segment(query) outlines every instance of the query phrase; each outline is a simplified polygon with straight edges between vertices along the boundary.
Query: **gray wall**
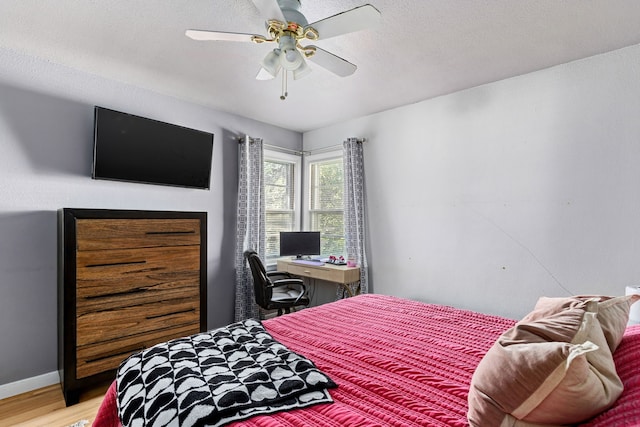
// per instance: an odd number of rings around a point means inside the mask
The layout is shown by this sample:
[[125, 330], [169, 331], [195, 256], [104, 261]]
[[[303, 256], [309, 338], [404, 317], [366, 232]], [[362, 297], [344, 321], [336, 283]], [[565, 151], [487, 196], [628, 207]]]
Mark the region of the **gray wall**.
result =
[[[52, 372], [57, 369], [56, 283], [57, 267], [57, 210], [63, 207], [203, 211], [208, 212], [208, 323], [211, 328], [233, 321], [235, 274], [234, 270], [237, 182], [237, 136], [247, 134], [264, 138], [265, 143], [297, 149], [301, 148], [302, 136], [297, 133], [195, 105], [0, 49], [0, 385]], [[90, 176], [92, 157], [94, 104], [159, 120], [214, 133], [213, 173], [210, 191], [141, 184], [91, 180]]]
[[366, 137], [365, 157], [370, 275], [374, 291], [520, 318], [530, 310], [539, 296], [559, 296], [571, 294], [624, 294], [625, 286], [640, 282], [640, 90], [640, 45], [609, 53], [305, 133], [302, 140], [306, 151], [341, 142], [349, 136]]

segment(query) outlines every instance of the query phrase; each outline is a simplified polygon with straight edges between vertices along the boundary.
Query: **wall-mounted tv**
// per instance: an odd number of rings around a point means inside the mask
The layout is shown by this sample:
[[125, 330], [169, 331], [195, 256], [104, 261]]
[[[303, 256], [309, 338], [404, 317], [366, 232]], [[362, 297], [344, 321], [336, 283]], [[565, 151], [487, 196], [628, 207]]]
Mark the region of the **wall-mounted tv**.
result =
[[213, 145], [213, 134], [108, 109], [96, 106], [94, 117], [94, 147], [92, 173], [92, 178], [205, 189], [209, 189], [211, 172]]

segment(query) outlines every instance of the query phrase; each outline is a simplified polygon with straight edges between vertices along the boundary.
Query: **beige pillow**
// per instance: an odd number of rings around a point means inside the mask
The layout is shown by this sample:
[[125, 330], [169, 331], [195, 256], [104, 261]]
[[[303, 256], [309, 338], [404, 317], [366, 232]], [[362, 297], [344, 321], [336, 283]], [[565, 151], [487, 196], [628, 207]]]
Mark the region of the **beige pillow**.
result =
[[580, 297], [566, 298], [541, 298], [533, 311], [500, 337], [479, 364], [473, 376], [469, 393], [469, 408], [468, 417], [471, 427], [555, 425], [580, 422], [597, 414], [613, 404], [622, 391], [622, 384], [616, 373], [611, 350], [617, 347], [624, 331], [633, 297]]
[[[629, 312], [631, 305], [640, 299], [640, 295], [632, 295], [628, 296], [611, 297], [607, 296], [580, 296], [555, 298], [541, 297], [538, 301], [533, 311], [522, 320], [531, 320], [553, 314], [568, 308], [573, 307], [582, 303], [591, 301], [597, 305], [596, 312], [608, 345], [612, 353], [616, 350], [621, 340], [628, 322]], [[593, 307], [590, 311], [594, 311]]]

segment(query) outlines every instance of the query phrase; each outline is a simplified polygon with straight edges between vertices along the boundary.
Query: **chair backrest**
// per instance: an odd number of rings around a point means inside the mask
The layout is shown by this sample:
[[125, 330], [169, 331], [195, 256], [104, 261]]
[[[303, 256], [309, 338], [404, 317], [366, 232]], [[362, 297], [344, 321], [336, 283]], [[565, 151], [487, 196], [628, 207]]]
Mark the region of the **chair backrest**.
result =
[[252, 274], [255, 299], [257, 304], [261, 307], [266, 309], [272, 297], [272, 290], [270, 286], [271, 283], [266, 274], [266, 270], [257, 252], [250, 250], [246, 250], [244, 255], [249, 265]]

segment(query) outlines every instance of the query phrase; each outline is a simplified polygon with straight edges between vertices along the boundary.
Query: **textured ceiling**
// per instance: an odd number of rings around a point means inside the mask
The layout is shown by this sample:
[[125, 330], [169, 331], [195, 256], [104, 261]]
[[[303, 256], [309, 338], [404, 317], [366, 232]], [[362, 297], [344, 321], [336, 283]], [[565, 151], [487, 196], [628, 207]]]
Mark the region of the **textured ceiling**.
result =
[[310, 62], [314, 72], [301, 80], [289, 82], [289, 98], [284, 101], [279, 100], [281, 80], [255, 81], [260, 61], [273, 46], [247, 43], [194, 41], [184, 36], [186, 28], [264, 34], [264, 19], [250, 0], [0, 0], [0, 47], [193, 102], [297, 131], [307, 131], [355, 117], [365, 115], [640, 43], [640, 0], [302, 0], [302, 12], [310, 23], [370, 1], [382, 14], [381, 24], [375, 28], [315, 42], [320, 47], [357, 64], [358, 70], [351, 76], [342, 79]]

